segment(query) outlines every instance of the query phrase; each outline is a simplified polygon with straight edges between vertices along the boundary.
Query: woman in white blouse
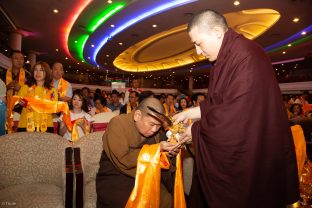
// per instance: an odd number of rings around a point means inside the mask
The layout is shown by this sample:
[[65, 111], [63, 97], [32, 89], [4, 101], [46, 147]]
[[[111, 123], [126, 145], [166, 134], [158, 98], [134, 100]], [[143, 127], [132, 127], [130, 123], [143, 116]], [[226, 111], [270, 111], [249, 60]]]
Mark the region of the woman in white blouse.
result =
[[[91, 116], [85, 111], [87, 111], [87, 107], [85, 99], [84, 99], [80, 90], [76, 90], [73, 94], [72, 101], [72, 106], [70, 111], [70, 115], [72, 123], [76, 122], [79, 138], [90, 132], [90, 123], [93, 121]], [[62, 120], [62, 114], [59, 119], [60, 119], [60, 135], [67, 139], [67, 140], [72, 141], [72, 136], [71, 132], [69, 132], [65, 124]]]

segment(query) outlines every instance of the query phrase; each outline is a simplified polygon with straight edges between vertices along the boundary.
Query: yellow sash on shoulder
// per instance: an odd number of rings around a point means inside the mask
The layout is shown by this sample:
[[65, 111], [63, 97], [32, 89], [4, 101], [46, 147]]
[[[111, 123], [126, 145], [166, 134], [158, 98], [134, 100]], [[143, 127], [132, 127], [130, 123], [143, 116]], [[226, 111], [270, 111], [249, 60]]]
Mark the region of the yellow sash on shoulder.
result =
[[[22, 68], [21, 68], [19, 73], [18, 82], [20, 86], [23, 86], [25, 83], [25, 70]], [[11, 82], [13, 81], [12, 68], [9, 68], [6, 73], [6, 85], [7, 85]], [[10, 100], [11, 98], [14, 94], [14, 89], [8, 89], [7, 92], [7, 100]]]
[[60, 97], [62, 98], [66, 96], [66, 93], [68, 82], [62, 78], [61, 78], [58, 83], [58, 84], [57, 88], [56, 88], [58, 92]]
[[[126, 208], [149, 208], [153, 207], [157, 208], [160, 204], [160, 180], [161, 168], [169, 169], [170, 165], [167, 158], [166, 153], [160, 151], [160, 144], [154, 144], [152, 145], [144, 145], [139, 153], [137, 165], [135, 184], [134, 188], [130, 196], [126, 205]], [[174, 208], [184, 208], [186, 207], [184, 195], [183, 182], [182, 178], [181, 155], [181, 151], [177, 156], [175, 181], [174, 190]]]

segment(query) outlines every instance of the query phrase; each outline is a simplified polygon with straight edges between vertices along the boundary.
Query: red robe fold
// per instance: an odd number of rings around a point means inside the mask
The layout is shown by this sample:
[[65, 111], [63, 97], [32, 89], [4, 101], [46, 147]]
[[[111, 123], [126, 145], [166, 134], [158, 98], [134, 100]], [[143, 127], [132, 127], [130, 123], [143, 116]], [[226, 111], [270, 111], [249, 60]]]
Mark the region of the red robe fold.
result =
[[[201, 113], [201, 120], [195, 123], [192, 128], [193, 141], [195, 146], [196, 156], [196, 163], [194, 173], [194, 181], [191, 191], [191, 207], [200, 207], [199, 202], [207, 203], [212, 208], [246, 208], [269, 207], [276, 208], [283, 207], [294, 202], [299, 199], [298, 178], [295, 152], [291, 133], [283, 105], [281, 93], [277, 83], [272, 65], [260, 46], [229, 29], [226, 33], [216, 62], [210, 74], [208, 98], [200, 105]], [[202, 196], [202, 200], [197, 199]]]

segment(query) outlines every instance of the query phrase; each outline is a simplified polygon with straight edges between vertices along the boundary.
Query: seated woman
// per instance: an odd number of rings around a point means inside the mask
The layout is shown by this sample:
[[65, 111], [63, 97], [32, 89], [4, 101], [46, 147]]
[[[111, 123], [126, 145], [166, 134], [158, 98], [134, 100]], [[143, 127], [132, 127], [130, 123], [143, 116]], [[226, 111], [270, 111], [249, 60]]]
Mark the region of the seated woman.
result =
[[[90, 122], [92, 122], [92, 120], [91, 116], [87, 113], [86, 114], [87, 108], [86, 100], [84, 99], [82, 94], [80, 90], [76, 90], [73, 94], [72, 101], [71, 109], [70, 110], [70, 115], [72, 123], [76, 123], [78, 134], [78, 138], [80, 138], [86, 134], [90, 132]], [[61, 115], [59, 119], [60, 121], [60, 127], [59, 134], [65, 138], [69, 141], [72, 141], [72, 133], [70, 132], [65, 124], [62, 119], [63, 115]]]
[[98, 96], [94, 99], [94, 103], [95, 107], [93, 107], [89, 113], [90, 113], [92, 117], [93, 116], [96, 114], [106, 112], [112, 112], [111, 109], [110, 110], [107, 106], [107, 102], [106, 99], [102, 96]]
[[290, 108], [290, 113], [291, 111], [292, 115], [290, 118], [290, 120], [296, 119], [300, 119], [304, 117], [302, 108], [301, 104], [295, 103], [293, 104], [292, 104]]
[[183, 97], [179, 99], [178, 106], [178, 112], [180, 112], [184, 111], [188, 109], [188, 105], [187, 98], [185, 97]]
[[[34, 66], [31, 72], [31, 76], [29, 81], [23, 86], [21, 88], [18, 93], [18, 96], [22, 97], [39, 98], [52, 101], [58, 101], [58, 95], [55, 89], [51, 87], [51, 70], [49, 65], [45, 62], [39, 61]], [[53, 127], [52, 114], [41, 112], [41, 113], [34, 110], [31, 106], [23, 107], [18, 125], [18, 131], [25, 131], [32, 132], [34, 131], [49, 132], [53, 133]], [[22, 107], [25, 104], [21, 103]]]

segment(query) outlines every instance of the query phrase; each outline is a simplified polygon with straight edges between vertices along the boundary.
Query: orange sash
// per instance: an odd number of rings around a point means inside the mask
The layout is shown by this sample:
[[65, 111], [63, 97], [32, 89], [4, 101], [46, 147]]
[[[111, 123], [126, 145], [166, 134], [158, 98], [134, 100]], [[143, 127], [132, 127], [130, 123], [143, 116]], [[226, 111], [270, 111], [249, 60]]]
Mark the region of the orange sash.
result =
[[170, 110], [169, 111], [166, 103], [163, 104], [165, 111], [165, 115], [168, 116], [169, 116], [169, 113], [172, 112], [173, 112], [175, 115], [176, 111], [173, 105], [170, 106]]
[[55, 113], [62, 112], [64, 113], [63, 118], [63, 120], [66, 125], [68, 129], [72, 130], [72, 126], [70, 118], [70, 114], [68, 104], [65, 102], [61, 102], [48, 100], [40, 98], [31, 97], [27, 97], [13, 96], [8, 102], [7, 112], [8, 132], [8, 133], [12, 133], [12, 126], [13, 116], [12, 112], [15, 105], [20, 102], [21, 98], [27, 101], [27, 106], [31, 107], [34, 111], [41, 113]]
[[[126, 208], [149, 208], [153, 207], [157, 208], [160, 204], [160, 180], [161, 168], [169, 169], [170, 165], [167, 158], [166, 154], [164, 152], [160, 152], [160, 144], [155, 144], [151, 145], [144, 145], [141, 150], [138, 157], [137, 167], [136, 174], [135, 185], [126, 205]], [[186, 208], [183, 185], [182, 174], [181, 159], [180, 152], [177, 156], [176, 170], [174, 190], [174, 208]]]
[[[131, 113], [131, 111], [132, 111], [130, 102], [128, 102], [127, 105], [127, 113], [126, 111], [127, 115], [129, 113]], [[138, 107], [138, 102], [136, 102], [137, 104]]]
[[84, 124], [83, 128], [82, 128], [86, 135], [87, 134], [89, 133], [89, 129], [87, 129], [87, 122], [85, 118], [80, 118], [70, 123], [73, 123], [71, 137], [72, 135], [72, 141], [73, 143], [77, 141], [79, 139], [79, 135], [78, 130], [77, 122], [81, 121], [85, 121]]
[[101, 112], [96, 108], [95, 113], [96, 114], [100, 113], [104, 112], [108, 112], [108, 109], [105, 105], [103, 108], [103, 111]]
[[296, 156], [297, 160], [298, 174], [300, 178], [300, 176], [302, 172], [307, 155], [306, 154], [306, 144], [303, 131], [300, 125], [295, 125], [291, 127], [292, 134], [295, 147]]
[[[20, 86], [23, 86], [25, 83], [25, 71], [22, 67], [19, 72], [18, 82]], [[6, 85], [7, 85], [11, 82], [13, 81], [12, 68], [9, 68], [6, 73]], [[7, 100], [10, 100], [11, 98], [14, 94], [14, 89], [8, 89], [7, 92]]]
[[[62, 78], [60, 78], [58, 82], [58, 84], [57, 88], [56, 88], [58, 92], [60, 97], [62, 98], [66, 96], [66, 91], [68, 86], [68, 82]], [[54, 82], [54, 80], [52, 81]], [[54, 83], [53, 84], [54, 87]]]

